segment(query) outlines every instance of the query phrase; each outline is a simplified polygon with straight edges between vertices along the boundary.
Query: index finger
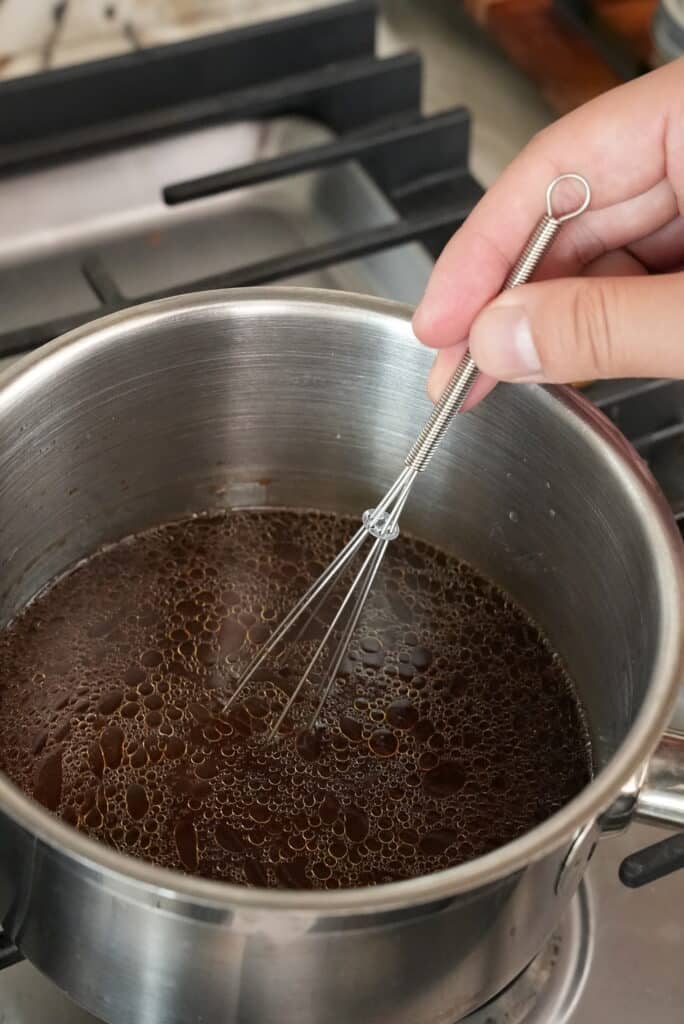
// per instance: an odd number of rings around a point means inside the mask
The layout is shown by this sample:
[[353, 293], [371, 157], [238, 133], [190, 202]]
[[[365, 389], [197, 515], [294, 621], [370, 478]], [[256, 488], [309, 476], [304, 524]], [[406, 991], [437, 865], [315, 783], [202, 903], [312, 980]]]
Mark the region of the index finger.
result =
[[[672, 189], [661, 197], [657, 187], [667, 176], [668, 146], [671, 126], [684, 115], [684, 59], [599, 97], [543, 130], [516, 158], [486, 194], [440, 256], [414, 320], [415, 333], [427, 344], [442, 348], [465, 338], [476, 315], [499, 291], [545, 207], [545, 192], [550, 180], [563, 173], [576, 172], [588, 179], [592, 190], [592, 210], [564, 227], [561, 243], [554, 246], [553, 261], [555, 275], [573, 274], [608, 248], [628, 243], [630, 231], [651, 217], [652, 202], [645, 214], [634, 216], [635, 197], [658, 193], [653, 231], [677, 212]], [[621, 219], [620, 206], [630, 206], [630, 217]]]

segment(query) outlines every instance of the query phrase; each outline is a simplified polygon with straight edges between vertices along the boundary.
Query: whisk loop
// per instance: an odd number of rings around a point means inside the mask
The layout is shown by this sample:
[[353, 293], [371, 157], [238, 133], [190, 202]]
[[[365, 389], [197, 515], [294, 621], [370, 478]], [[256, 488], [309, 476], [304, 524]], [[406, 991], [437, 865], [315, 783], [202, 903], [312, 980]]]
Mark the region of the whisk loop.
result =
[[[308, 720], [309, 729], [315, 725], [337, 677], [389, 543], [399, 535], [399, 520], [415, 480], [428, 466], [454, 416], [461, 411], [480, 373], [470, 355], [466, 353], [407, 456], [402, 471], [376, 507], [365, 512], [362, 517], [362, 525], [271, 634], [238, 679], [236, 687], [226, 704], [226, 710], [234, 705], [265, 661], [286, 639], [295, 626], [300, 625], [293, 642], [299, 641], [331, 596], [335, 585], [368, 540], [372, 542], [342, 599], [308, 661], [302, 674], [267, 732], [267, 743], [275, 738], [329, 646], [331, 650], [315, 707]], [[541, 217], [504, 285], [504, 289], [513, 288], [528, 281], [564, 223], [583, 213], [589, 205], [592, 196], [588, 182], [578, 173], [561, 174], [551, 182], [546, 191], [546, 213]], [[577, 183], [583, 188], [583, 200], [573, 209], [561, 215], [554, 214], [553, 197], [558, 184], [566, 179]], [[275, 658], [282, 658], [285, 651], [284, 645]]]

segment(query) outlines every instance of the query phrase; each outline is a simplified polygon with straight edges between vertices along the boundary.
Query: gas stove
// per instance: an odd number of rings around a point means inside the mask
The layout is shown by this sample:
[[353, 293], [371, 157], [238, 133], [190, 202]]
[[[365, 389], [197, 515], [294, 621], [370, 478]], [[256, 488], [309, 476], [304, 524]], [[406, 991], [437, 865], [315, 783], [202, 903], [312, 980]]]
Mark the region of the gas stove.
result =
[[[0, 308], [0, 358], [6, 363], [79, 323], [151, 298], [207, 288], [278, 282], [365, 292], [414, 304], [420, 298], [436, 254], [482, 193], [469, 171], [469, 114], [460, 106], [429, 117], [421, 114], [421, 59], [414, 54], [375, 57], [375, 5], [362, 1], [66, 69], [0, 83]], [[637, 827], [599, 844], [584, 884], [556, 934], [529, 968], [497, 999], [471, 1016], [473, 1024], [593, 1024], [604, 1019], [629, 1024], [676, 1024], [682, 1020], [684, 973], [680, 969], [684, 876], [675, 874], [640, 890], [625, 889], [617, 875], [625, 856], [664, 837], [657, 829]], [[679, 520], [684, 520], [684, 383], [648, 380], [594, 385], [588, 393], [622, 429], [653, 468]], [[93, 1021], [23, 961], [0, 972], [0, 1024], [85, 1024]]]

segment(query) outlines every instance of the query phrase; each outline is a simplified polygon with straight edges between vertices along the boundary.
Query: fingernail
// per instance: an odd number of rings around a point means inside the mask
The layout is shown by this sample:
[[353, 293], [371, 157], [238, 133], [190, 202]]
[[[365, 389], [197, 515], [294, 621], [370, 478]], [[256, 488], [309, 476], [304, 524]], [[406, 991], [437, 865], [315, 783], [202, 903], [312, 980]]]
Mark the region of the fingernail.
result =
[[481, 370], [501, 380], [520, 381], [542, 380], [542, 366], [525, 310], [516, 306], [502, 306], [486, 310], [475, 320], [470, 337], [470, 347], [473, 358]]
[[434, 402], [438, 401], [442, 388], [442, 383], [439, 365], [435, 358], [429, 373], [427, 383], [427, 389], [429, 398]]
[[432, 279], [414, 313], [412, 321], [413, 330], [417, 337], [428, 344], [432, 344], [437, 338], [441, 338], [446, 327], [454, 317], [453, 288], [446, 292]]
[[429, 304], [426, 305], [424, 298], [414, 312], [412, 320], [412, 326], [415, 334], [419, 339], [428, 334], [432, 325], [433, 317]]

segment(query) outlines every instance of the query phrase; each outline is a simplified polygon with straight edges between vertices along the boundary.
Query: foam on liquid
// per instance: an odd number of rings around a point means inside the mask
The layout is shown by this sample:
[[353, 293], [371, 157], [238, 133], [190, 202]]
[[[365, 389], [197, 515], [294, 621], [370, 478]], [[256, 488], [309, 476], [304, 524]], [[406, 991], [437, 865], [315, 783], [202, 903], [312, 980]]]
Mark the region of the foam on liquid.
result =
[[535, 626], [502, 592], [467, 566], [422, 543], [402, 536], [391, 544], [342, 671], [314, 732], [301, 730], [317, 694], [310, 688], [278, 741], [265, 746], [264, 733], [332, 614], [327, 608], [279, 662], [269, 660], [242, 701], [224, 712], [233, 677], [349, 536], [350, 522], [318, 513], [242, 511], [157, 528], [98, 554], [48, 589], [0, 636], [0, 767], [21, 787], [65, 822], [123, 852], [187, 873], [249, 885], [300, 888], [352, 887], [422, 875], [476, 857], [523, 834], [575, 796], [591, 776], [590, 746], [581, 707], [563, 667]]

